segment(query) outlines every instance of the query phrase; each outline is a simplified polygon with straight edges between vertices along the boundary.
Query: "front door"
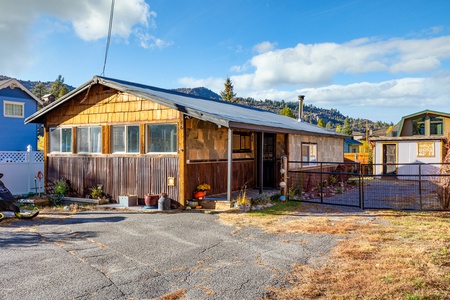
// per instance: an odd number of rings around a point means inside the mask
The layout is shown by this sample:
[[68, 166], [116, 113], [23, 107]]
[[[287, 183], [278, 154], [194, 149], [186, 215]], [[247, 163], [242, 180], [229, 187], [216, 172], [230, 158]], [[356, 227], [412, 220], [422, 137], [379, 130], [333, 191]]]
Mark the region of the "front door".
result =
[[396, 163], [397, 163], [396, 158], [397, 157], [396, 152], [396, 144], [383, 144], [383, 174], [390, 175], [396, 175], [397, 166]]
[[274, 187], [275, 185], [275, 134], [264, 133], [263, 159], [263, 183], [264, 187]]

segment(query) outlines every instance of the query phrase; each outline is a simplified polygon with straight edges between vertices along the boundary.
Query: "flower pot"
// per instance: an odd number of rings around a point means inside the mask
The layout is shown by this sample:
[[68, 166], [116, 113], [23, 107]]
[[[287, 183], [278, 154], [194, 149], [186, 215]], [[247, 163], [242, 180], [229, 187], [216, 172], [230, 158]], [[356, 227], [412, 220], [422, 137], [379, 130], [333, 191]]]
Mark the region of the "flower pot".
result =
[[158, 204], [159, 195], [145, 195], [144, 198], [145, 206], [157, 206]]
[[204, 199], [206, 195], [206, 191], [195, 191], [194, 194], [194, 198], [197, 199]]
[[145, 207], [146, 206], [150, 206], [151, 204], [150, 205], [151, 197], [146, 195], [147, 196], [144, 196]]

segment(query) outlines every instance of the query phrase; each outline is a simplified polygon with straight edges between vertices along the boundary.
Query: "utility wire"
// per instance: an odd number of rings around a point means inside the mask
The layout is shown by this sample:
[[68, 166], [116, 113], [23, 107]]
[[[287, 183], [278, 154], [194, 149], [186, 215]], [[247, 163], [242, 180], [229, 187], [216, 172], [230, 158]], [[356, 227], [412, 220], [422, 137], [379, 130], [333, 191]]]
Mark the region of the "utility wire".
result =
[[110, 17], [109, 21], [109, 25], [107, 41], [106, 49], [105, 54], [103, 69], [101, 75], [104, 76], [107, 59], [110, 42], [112, 29], [113, 18], [114, 10], [114, 6], [115, 0], [112, 0], [111, 7]]

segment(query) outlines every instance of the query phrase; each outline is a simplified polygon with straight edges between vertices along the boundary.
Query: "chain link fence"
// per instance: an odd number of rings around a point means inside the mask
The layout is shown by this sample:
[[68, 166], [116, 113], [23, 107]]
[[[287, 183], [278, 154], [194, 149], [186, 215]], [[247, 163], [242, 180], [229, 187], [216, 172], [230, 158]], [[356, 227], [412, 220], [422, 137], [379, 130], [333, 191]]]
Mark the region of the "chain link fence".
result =
[[[422, 210], [450, 210], [450, 163], [437, 163], [429, 164], [419, 163], [382, 165], [370, 164], [363, 164], [352, 162], [339, 163], [331, 162], [321, 162], [311, 163], [295, 161], [288, 161], [288, 188], [287, 193], [290, 200], [346, 206], [357, 207], [364, 209]], [[374, 170], [380, 170], [380, 174], [374, 174]]]

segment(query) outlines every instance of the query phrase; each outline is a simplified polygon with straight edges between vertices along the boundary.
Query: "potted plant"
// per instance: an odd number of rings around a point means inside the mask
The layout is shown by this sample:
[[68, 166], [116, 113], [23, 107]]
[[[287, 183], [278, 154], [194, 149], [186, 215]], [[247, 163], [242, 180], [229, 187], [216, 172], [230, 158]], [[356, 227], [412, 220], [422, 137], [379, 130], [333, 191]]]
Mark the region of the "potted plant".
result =
[[201, 199], [205, 198], [206, 194], [206, 191], [208, 191], [212, 188], [211, 187], [209, 184], [205, 183], [201, 184], [199, 184], [194, 192], [194, 198], [197, 199]]

